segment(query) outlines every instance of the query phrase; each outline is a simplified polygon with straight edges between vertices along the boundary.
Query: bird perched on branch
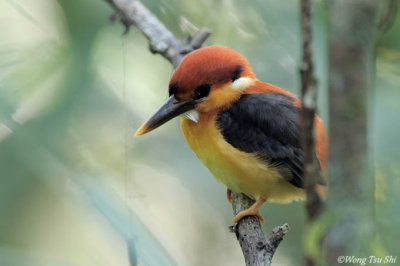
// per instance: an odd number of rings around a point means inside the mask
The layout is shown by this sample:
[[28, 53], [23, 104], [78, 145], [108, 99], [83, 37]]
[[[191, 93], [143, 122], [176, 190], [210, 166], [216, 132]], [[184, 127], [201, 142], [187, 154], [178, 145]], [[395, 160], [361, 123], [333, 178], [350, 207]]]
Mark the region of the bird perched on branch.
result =
[[[239, 213], [233, 218], [233, 225], [245, 216], [256, 215], [263, 221], [258, 211], [265, 201], [283, 203], [304, 199], [305, 195], [304, 187], [302, 149], [300, 143], [299, 114], [301, 103], [293, 94], [280, 88], [257, 79], [248, 62], [241, 54], [229, 48], [221, 46], [210, 46], [193, 51], [186, 56], [171, 77], [169, 85], [169, 98], [153, 116], [137, 130], [136, 135], [142, 135], [160, 126], [175, 117], [180, 116], [181, 129], [190, 147], [204, 165], [209, 169], [216, 179], [227, 186], [228, 201], [230, 202], [230, 191], [243, 193], [257, 201], [250, 208]], [[327, 137], [321, 119], [316, 115], [314, 126], [316, 153], [322, 173], [326, 170], [327, 158]]]

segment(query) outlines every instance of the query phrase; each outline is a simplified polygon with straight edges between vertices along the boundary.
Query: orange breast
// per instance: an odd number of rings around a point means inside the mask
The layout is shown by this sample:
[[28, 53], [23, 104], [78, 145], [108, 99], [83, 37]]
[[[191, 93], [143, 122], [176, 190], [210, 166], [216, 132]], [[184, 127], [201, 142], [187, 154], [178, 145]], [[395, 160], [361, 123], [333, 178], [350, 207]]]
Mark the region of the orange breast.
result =
[[181, 118], [181, 129], [190, 147], [202, 163], [207, 167], [217, 180], [226, 185], [230, 190], [243, 193], [255, 199], [262, 198], [266, 199], [270, 202], [287, 203], [296, 200], [304, 199], [304, 190], [296, 187], [289, 183], [285, 178], [281, 176], [281, 171], [274, 165], [270, 165], [256, 155], [240, 151], [225, 141], [221, 133], [215, 125], [215, 114], [211, 115], [201, 114], [198, 123], [192, 121], [185, 118]]

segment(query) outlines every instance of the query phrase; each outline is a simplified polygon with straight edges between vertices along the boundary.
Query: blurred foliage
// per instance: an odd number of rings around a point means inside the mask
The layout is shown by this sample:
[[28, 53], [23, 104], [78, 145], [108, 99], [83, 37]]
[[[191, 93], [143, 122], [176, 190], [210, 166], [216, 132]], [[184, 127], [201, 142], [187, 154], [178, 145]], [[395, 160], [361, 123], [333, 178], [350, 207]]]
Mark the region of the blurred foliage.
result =
[[398, 143], [398, 132], [400, 132], [399, 114], [400, 108], [398, 100], [400, 97], [400, 29], [400, 5], [398, 2], [397, 7], [397, 15], [391, 27], [377, 42], [377, 63], [376, 67], [377, 71], [375, 91], [370, 101], [371, 105], [371, 122], [370, 127], [372, 132], [371, 137], [371, 150], [373, 151], [375, 160], [375, 210], [377, 234], [377, 241], [382, 248], [376, 248], [377, 252], [386, 252], [386, 255], [398, 255], [398, 239], [400, 235], [400, 231], [398, 227], [400, 223], [400, 213], [395, 211], [400, 201], [400, 196], [397, 192], [400, 187], [400, 151]]
[[[128, 265], [137, 259], [139, 265], [204, 265], [204, 257], [212, 265], [243, 265], [242, 253], [233, 235], [226, 230], [232, 218], [232, 210], [225, 198], [225, 188], [217, 183], [191, 152], [181, 135], [177, 121], [172, 121], [153, 133], [140, 138], [132, 138], [134, 130], [167, 98], [167, 84], [173, 68], [163, 59], [148, 52], [147, 42], [137, 29], [133, 28], [124, 37], [121, 23], [112, 24], [107, 20], [113, 11], [104, 0], [77, 0], [2, 0], [0, 4], [0, 154], [0, 265]], [[207, 44], [228, 45], [248, 57], [258, 78], [298, 93], [298, 64], [300, 57], [300, 38], [297, 1], [256, 0], [250, 3], [236, 0], [218, 1], [147, 0], [143, 3], [181, 39], [201, 27], [208, 27], [214, 31]], [[400, 217], [397, 208], [400, 169], [399, 165], [398, 132], [400, 58], [399, 15], [394, 25], [378, 42], [376, 88], [371, 99], [370, 129], [376, 167], [376, 213], [380, 247], [389, 254], [395, 254], [398, 240]], [[279, 265], [296, 265], [302, 255], [303, 203], [294, 203], [289, 205], [267, 204], [262, 211], [266, 221], [265, 229], [268, 233], [274, 225], [288, 222], [292, 229], [281, 245], [274, 260]], [[316, 72], [319, 82], [319, 110], [323, 118], [327, 118], [326, 83], [326, 13], [323, 1], [315, 1], [314, 29]]]

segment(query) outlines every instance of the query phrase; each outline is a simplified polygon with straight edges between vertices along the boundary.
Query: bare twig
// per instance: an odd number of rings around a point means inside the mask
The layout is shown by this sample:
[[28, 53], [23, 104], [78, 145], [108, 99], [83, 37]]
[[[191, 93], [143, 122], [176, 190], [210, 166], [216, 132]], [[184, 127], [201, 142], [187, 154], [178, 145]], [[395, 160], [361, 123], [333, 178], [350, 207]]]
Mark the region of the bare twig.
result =
[[189, 52], [200, 47], [211, 33], [211, 31], [206, 29], [200, 30], [196, 36], [191, 39], [188, 43], [182, 43], [157, 19], [155, 15], [150, 12], [140, 1], [134, 0], [105, 0], [119, 13], [121, 22], [128, 28], [132, 25], [136, 26], [144, 35], [149, 41], [150, 52], [160, 54], [168, 60], [176, 68], [185, 55]]
[[[303, 53], [300, 71], [301, 79], [301, 89], [303, 106], [301, 112], [301, 128], [302, 130], [301, 141], [303, 153], [304, 171], [303, 175], [305, 180], [306, 200], [307, 228], [309, 228], [322, 212], [324, 205], [316, 190], [316, 186], [320, 168], [319, 164], [315, 155], [314, 130], [314, 119], [316, 111], [316, 107], [317, 87], [313, 72], [312, 46], [311, 11], [311, 0], [301, 0], [301, 15], [302, 37], [302, 51]], [[314, 259], [309, 257], [306, 252], [305, 261], [305, 265], [316, 265]]]
[[316, 82], [313, 73], [312, 49], [311, 22], [311, 0], [302, 0], [301, 5], [302, 44], [303, 53], [300, 71], [301, 77], [301, 83], [302, 101], [303, 105], [301, 113], [302, 137], [302, 145], [304, 160], [304, 172], [305, 186], [307, 198], [306, 203], [306, 207], [308, 219], [311, 220], [315, 219], [320, 213], [322, 211], [323, 203], [316, 191], [315, 186], [317, 183], [319, 172], [319, 164], [315, 155], [314, 134], [313, 135], [314, 119], [316, 111], [316, 103], [317, 91]]
[[[212, 32], [207, 29], [200, 30], [193, 38], [189, 38], [183, 42], [179, 41], [139, 0], [105, 0], [112, 6], [120, 17], [121, 22], [128, 28], [132, 25], [136, 26], [146, 37], [149, 41], [151, 52], [160, 54], [170, 62], [175, 69], [187, 53], [199, 48]], [[259, 219], [253, 216], [243, 218], [234, 229], [235, 232], [245, 257], [246, 265], [270, 265], [271, 261], [276, 249], [289, 229], [288, 224], [274, 228], [267, 240], [263, 233]], [[255, 202], [244, 195], [232, 192], [232, 206], [235, 214], [242, 210], [249, 208]], [[115, 15], [111, 17], [115, 20]]]

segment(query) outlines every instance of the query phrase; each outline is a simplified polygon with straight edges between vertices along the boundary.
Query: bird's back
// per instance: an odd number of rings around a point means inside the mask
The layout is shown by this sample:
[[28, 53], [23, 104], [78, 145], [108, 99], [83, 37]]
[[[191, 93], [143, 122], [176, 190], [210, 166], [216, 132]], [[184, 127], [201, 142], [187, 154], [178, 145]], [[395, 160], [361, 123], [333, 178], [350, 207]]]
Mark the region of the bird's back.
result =
[[[328, 159], [328, 140], [326, 132], [321, 118], [317, 115], [315, 115], [314, 124], [314, 137], [315, 143], [316, 155], [319, 161], [322, 173], [326, 174]], [[246, 90], [246, 94], [261, 93], [276, 93], [284, 95], [292, 99], [294, 106], [301, 108], [302, 105], [300, 100], [292, 93], [269, 83], [263, 82], [258, 80], [253, 86]]]

